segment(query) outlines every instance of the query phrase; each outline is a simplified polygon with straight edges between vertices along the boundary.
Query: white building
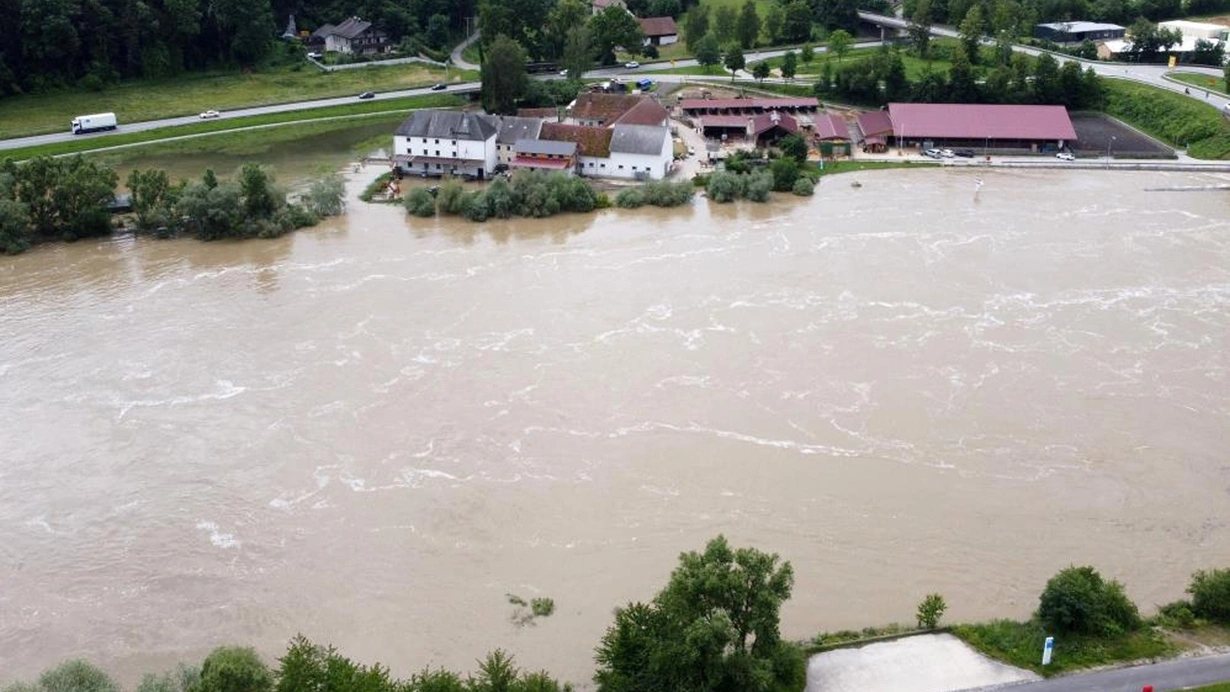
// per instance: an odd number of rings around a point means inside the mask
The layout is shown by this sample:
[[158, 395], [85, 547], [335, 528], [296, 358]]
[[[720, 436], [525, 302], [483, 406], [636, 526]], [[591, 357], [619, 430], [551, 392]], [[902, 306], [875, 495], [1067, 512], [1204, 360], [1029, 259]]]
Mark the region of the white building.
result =
[[1190, 39], [1194, 45], [1195, 40], [1202, 39], [1216, 41], [1226, 41], [1230, 36], [1230, 28], [1222, 25], [1182, 20], [1171, 20], [1157, 23], [1159, 28], [1177, 29], [1183, 36], [1185, 40]]
[[616, 124], [613, 128], [610, 149], [610, 163], [607, 174], [611, 177], [635, 179], [660, 179], [668, 176], [673, 158], [673, 144], [669, 128], [661, 126]]
[[415, 112], [395, 131], [393, 163], [408, 174], [434, 177], [453, 175], [483, 179], [491, 176], [498, 161], [497, 146], [497, 126], [485, 117], [470, 113], [442, 110], [420, 110]]
[[497, 163], [509, 165], [515, 157], [515, 145], [518, 140], [537, 139], [544, 121], [540, 118], [509, 116], [486, 116], [497, 128]]

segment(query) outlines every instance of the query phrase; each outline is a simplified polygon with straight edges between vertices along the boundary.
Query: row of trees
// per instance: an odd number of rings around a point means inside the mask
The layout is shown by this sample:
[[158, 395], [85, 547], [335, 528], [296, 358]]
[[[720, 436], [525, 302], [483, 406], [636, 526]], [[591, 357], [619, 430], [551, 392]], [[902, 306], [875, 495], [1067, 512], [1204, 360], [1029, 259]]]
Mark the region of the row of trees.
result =
[[634, 54], [639, 54], [644, 37], [638, 20], [620, 7], [611, 6], [593, 15], [589, 4], [580, 0], [487, 0], [479, 8], [483, 45], [488, 57], [492, 43], [498, 35], [510, 38], [523, 48], [527, 56], [536, 60], [559, 61], [568, 64], [577, 63], [582, 71], [595, 61], [611, 65], [615, 60], [614, 49], [618, 46]]
[[348, 0], [8, 0], [0, 4], [0, 24], [6, 27], [4, 40], [0, 42], [0, 95], [75, 85], [94, 87], [122, 78], [172, 76], [187, 70], [254, 64], [273, 55], [289, 15], [295, 14], [299, 28], [312, 29], [358, 14], [387, 31], [393, 40], [423, 36], [443, 44], [460, 33], [476, 10], [476, 0], [364, 0], [357, 4]]
[[423, 187], [413, 189], [404, 197], [404, 206], [411, 215], [428, 218], [436, 214], [462, 216], [473, 221], [485, 221], [490, 218], [508, 219], [514, 216], [540, 218], [564, 212], [588, 212], [607, 203], [584, 179], [560, 173], [547, 173], [524, 171], [512, 176], [511, 182], [499, 177], [481, 190], [467, 193], [461, 183], [454, 179], [446, 179], [433, 194]]
[[870, 57], [852, 62], [835, 70], [826, 62], [813, 88], [818, 97], [878, 106], [891, 102], [935, 102], [1033, 104], [1059, 104], [1074, 109], [1098, 109], [1105, 103], [1105, 87], [1091, 68], [1082, 70], [1079, 64], [1070, 61], [1061, 65], [1047, 53], [1035, 58], [1012, 53], [1006, 63], [977, 67], [972, 65], [963, 50], [953, 50], [949, 56], [951, 64], [947, 75], [937, 70], [926, 69], [914, 80], [909, 80], [901, 53], [897, 50], [883, 47]]
[[[314, 225], [323, 217], [342, 212], [344, 191], [340, 176], [328, 175], [313, 182], [298, 202], [288, 203], [286, 193], [275, 185], [272, 173], [257, 164], [245, 164], [232, 180], [220, 180], [208, 169], [200, 180], [172, 183], [164, 170], [133, 170], [126, 182], [131, 193], [135, 228], [139, 232], [166, 238], [188, 235], [204, 240], [227, 238], [274, 237], [300, 227]], [[114, 169], [81, 155], [64, 158], [38, 157], [20, 165], [8, 159], [0, 168], [0, 252], [17, 255], [37, 243], [50, 240], [70, 241], [112, 232], [110, 207], [119, 178]]]
[[[1038, 619], [1053, 632], [1109, 637], [1113, 637], [1139, 630], [1144, 624], [1137, 607], [1126, 594], [1122, 584], [1117, 581], [1104, 579], [1095, 568], [1087, 566], [1074, 566], [1062, 570], [1049, 580], [1039, 599]], [[1198, 619], [1221, 624], [1230, 624], [1230, 568], [1195, 571], [1187, 590], [1192, 599], [1176, 601], [1160, 608], [1160, 619], [1167, 624], [1189, 627]]]

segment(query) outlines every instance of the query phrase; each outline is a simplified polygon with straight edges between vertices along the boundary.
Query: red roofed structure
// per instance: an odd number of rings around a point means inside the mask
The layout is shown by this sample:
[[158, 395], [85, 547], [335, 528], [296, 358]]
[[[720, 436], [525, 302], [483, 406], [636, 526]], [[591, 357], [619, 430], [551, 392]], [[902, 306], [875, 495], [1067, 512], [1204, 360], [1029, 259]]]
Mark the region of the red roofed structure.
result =
[[800, 97], [796, 98], [761, 98], [739, 99], [683, 99], [679, 106], [688, 116], [754, 114], [771, 111], [804, 112], [812, 112], [818, 109], [819, 103], [815, 97]]
[[1065, 107], [1054, 105], [1013, 105], [890, 103], [888, 109], [894, 136], [898, 142], [930, 142], [934, 144], [973, 146], [987, 142], [1003, 148], [1036, 148], [1050, 146], [1059, 148], [1075, 141], [1077, 137]]
[[672, 17], [667, 16], [641, 18], [638, 20], [645, 38], [646, 45], [668, 45], [678, 41], [678, 31], [676, 23]]

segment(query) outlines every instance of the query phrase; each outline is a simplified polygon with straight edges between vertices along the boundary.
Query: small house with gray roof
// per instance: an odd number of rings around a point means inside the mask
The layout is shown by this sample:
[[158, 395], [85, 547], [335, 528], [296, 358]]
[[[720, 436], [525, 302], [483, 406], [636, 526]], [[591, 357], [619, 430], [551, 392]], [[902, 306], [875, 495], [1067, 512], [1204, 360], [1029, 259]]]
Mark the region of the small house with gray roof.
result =
[[387, 34], [377, 28], [371, 23], [356, 17], [350, 17], [339, 25], [325, 24], [311, 34], [310, 43], [323, 45], [325, 51], [359, 55], [367, 55], [385, 52], [391, 49]]
[[482, 179], [490, 177], [497, 163], [497, 138], [499, 127], [486, 117], [467, 112], [443, 110], [420, 110], [415, 112], [395, 131], [393, 163], [407, 174], [434, 177], [452, 175]]
[[506, 116], [484, 116], [498, 128], [496, 141], [497, 145], [497, 162], [501, 164], [511, 164], [516, 155], [516, 144], [519, 140], [536, 139], [543, 125], [543, 119], [536, 117]]
[[660, 126], [644, 125], [616, 124], [612, 130], [609, 176], [642, 180], [647, 179], [660, 179], [668, 175], [673, 157], [672, 139], [668, 128]]

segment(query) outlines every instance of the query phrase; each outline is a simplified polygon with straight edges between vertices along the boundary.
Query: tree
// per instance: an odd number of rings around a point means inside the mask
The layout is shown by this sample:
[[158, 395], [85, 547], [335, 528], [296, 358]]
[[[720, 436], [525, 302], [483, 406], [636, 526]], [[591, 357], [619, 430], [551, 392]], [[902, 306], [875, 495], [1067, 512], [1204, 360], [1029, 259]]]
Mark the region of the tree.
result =
[[1104, 580], [1093, 567], [1066, 567], [1050, 579], [1040, 597], [1038, 617], [1048, 627], [1057, 632], [1113, 636], [1136, 630], [1142, 625], [1137, 608], [1127, 597], [1120, 582]]
[[707, 34], [698, 44], [693, 52], [696, 60], [708, 72], [711, 67], [720, 63], [722, 58], [721, 49], [716, 38], [711, 34]]
[[847, 54], [852, 47], [854, 42], [852, 35], [843, 29], [838, 29], [829, 34], [828, 40], [828, 49], [838, 57], [840, 63], [846, 53]]
[[964, 53], [958, 51], [953, 54], [950, 67], [948, 84], [950, 97], [953, 102], [960, 103], [979, 103], [979, 90], [972, 67]]
[[975, 66], [979, 61], [979, 50], [981, 39], [985, 30], [983, 13], [981, 5], [975, 3], [965, 15], [959, 26], [962, 46], [970, 64]]
[[772, 190], [780, 192], [790, 192], [793, 188], [799, 176], [799, 163], [792, 158], [783, 157], [773, 160], [770, 165], [769, 170], [773, 177], [773, 181]]
[[1215, 569], [1206, 571], [1202, 570], [1194, 573], [1187, 591], [1192, 597], [1192, 610], [1195, 615], [1217, 622], [1230, 623], [1230, 569]]
[[739, 43], [745, 49], [751, 48], [755, 46], [760, 33], [761, 21], [757, 13], [756, 6], [754, 0], [746, 0], [740, 12], [736, 28], [736, 32]]
[[144, 171], [134, 169], [127, 179], [126, 184], [131, 194], [132, 205], [136, 220], [136, 226], [139, 231], [148, 232], [167, 225], [171, 222], [171, 208], [177, 194], [164, 170], [148, 169]]
[[743, 69], [745, 65], [745, 58], [738, 44], [732, 44], [726, 49], [722, 64], [731, 72], [731, 80], [733, 81], [737, 72]]
[[[596, 653], [597, 671], [594, 678], [600, 692], [646, 692], [739, 690], [743, 692], [784, 692], [802, 689], [805, 672], [800, 650], [780, 638], [779, 623], [781, 605], [789, 598], [793, 583], [793, 570], [788, 562], [779, 564], [779, 557], [748, 548], [733, 549], [721, 535], [708, 543], [703, 553], [690, 552], [682, 555], [666, 587], [648, 604], [634, 603], [617, 610], [614, 624], [605, 633]], [[709, 183], [717, 198], [731, 200], [750, 184], [757, 199], [766, 197], [773, 181], [767, 173], [762, 176], [713, 175]], [[729, 182], [730, 190], [723, 192], [713, 189], [715, 179]]]
[[593, 50], [603, 64], [610, 64], [614, 62], [614, 51], [616, 47], [621, 47], [626, 51], [634, 55], [638, 54], [645, 38], [638, 20], [618, 5], [611, 5], [590, 19], [588, 24]]
[[684, 18], [684, 37], [689, 49], [695, 52], [697, 46], [700, 42], [709, 32], [709, 5], [696, 5], [687, 12]]
[[345, 209], [345, 193], [344, 182], [340, 175], [333, 172], [313, 180], [309, 185], [305, 200], [311, 210], [321, 217], [338, 216]]
[[1225, 49], [1222, 42], [1214, 42], [1204, 39], [1198, 39], [1195, 44], [1195, 48], [1189, 61], [1194, 64], [1216, 66], [1222, 65], [1225, 60]]
[[567, 34], [561, 60], [561, 65], [567, 72], [568, 80], [576, 80], [581, 79], [585, 72], [589, 70], [593, 63], [593, 54], [589, 29], [583, 25], [571, 27]]
[[920, 0], [916, 4], [914, 12], [911, 16], [910, 24], [907, 30], [918, 57], [926, 58], [929, 50], [931, 25], [930, 6], [929, 0]]
[[783, 55], [780, 69], [783, 78], [788, 79], [793, 79], [797, 71], [798, 57], [795, 52], [790, 51]]
[[481, 66], [481, 98], [484, 108], [491, 114], [511, 114], [516, 112], [515, 101], [525, 88], [527, 58], [524, 49], [516, 42], [506, 36], [500, 35], [492, 41]]
[[767, 11], [762, 23], [762, 28], [769, 45], [776, 45], [782, 37], [785, 19], [785, 12], [781, 4], [777, 3], [773, 3]]
[[548, 13], [547, 17], [546, 30], [548, 37], [549, 55], [558, 58], [565, 54], [569, 34], [578, 28], [584, 27], [591, 13], [588, 4], [577, 0], [560, 0]]
[[808, 40], [811, 36], [812, 10], [805, 0], [793, 0], [786, 6], [782, 32], [784, 40], [790, 42], [800, 42]]
[[800, 47], [799, 54], [800, 60], [805, 64], [809, 64], [813, 61], [815, 56], [813, 46], [809, 43], [805, 43]]
[[941, 594], [933, 593], [926, 596], [917, 608], [917, 620], [919, 628], [924, 629], [935, 629], [946, 609], [946, 603]]
[[761, 82], [770, 75], [770, 68], [768, 62], [763, 60], [756, 63], [755, 64], [752, 71], [754, 77]]
[[84, 660], [77, 659], [65, 662], [43, 673], [39, 679], [39, 686], [43, 692], [119, 692], [119, 688], [104, 671]]
[[206, 658], [202, 664], [200, 682], [198, 688], [199, 692], [273, 692], [273, 675], [252, 647], [223, 647], [215, 648]]
[[31, 236], [29, 232], [30, 220], [27, 206], [17, 200], [0, 197], [0, 253], [7, 254], [19, 254], [30, 248], [31, 243]]
[[809, 147], [805, 138], [801, 135], [797, 133], [790, 133], [777, 142], [777, 146], [781, 151], [784, 156], [793, 160], [800, 164], [806, 162]]
[[715, 10], [712, 29], [721, 44], [726, 44], [737, 40], [736, 30], [738, 21], [738, 14], [732, 5], [721, 5]]
[[1059, 104], [1062, 99], [1062, 89], [1059, 78], [1058, 62], [1050, 54], [1044, 53], [1034, 62], [1033, 80], [1032, 84], [1035, 103], [1044, 104]]

